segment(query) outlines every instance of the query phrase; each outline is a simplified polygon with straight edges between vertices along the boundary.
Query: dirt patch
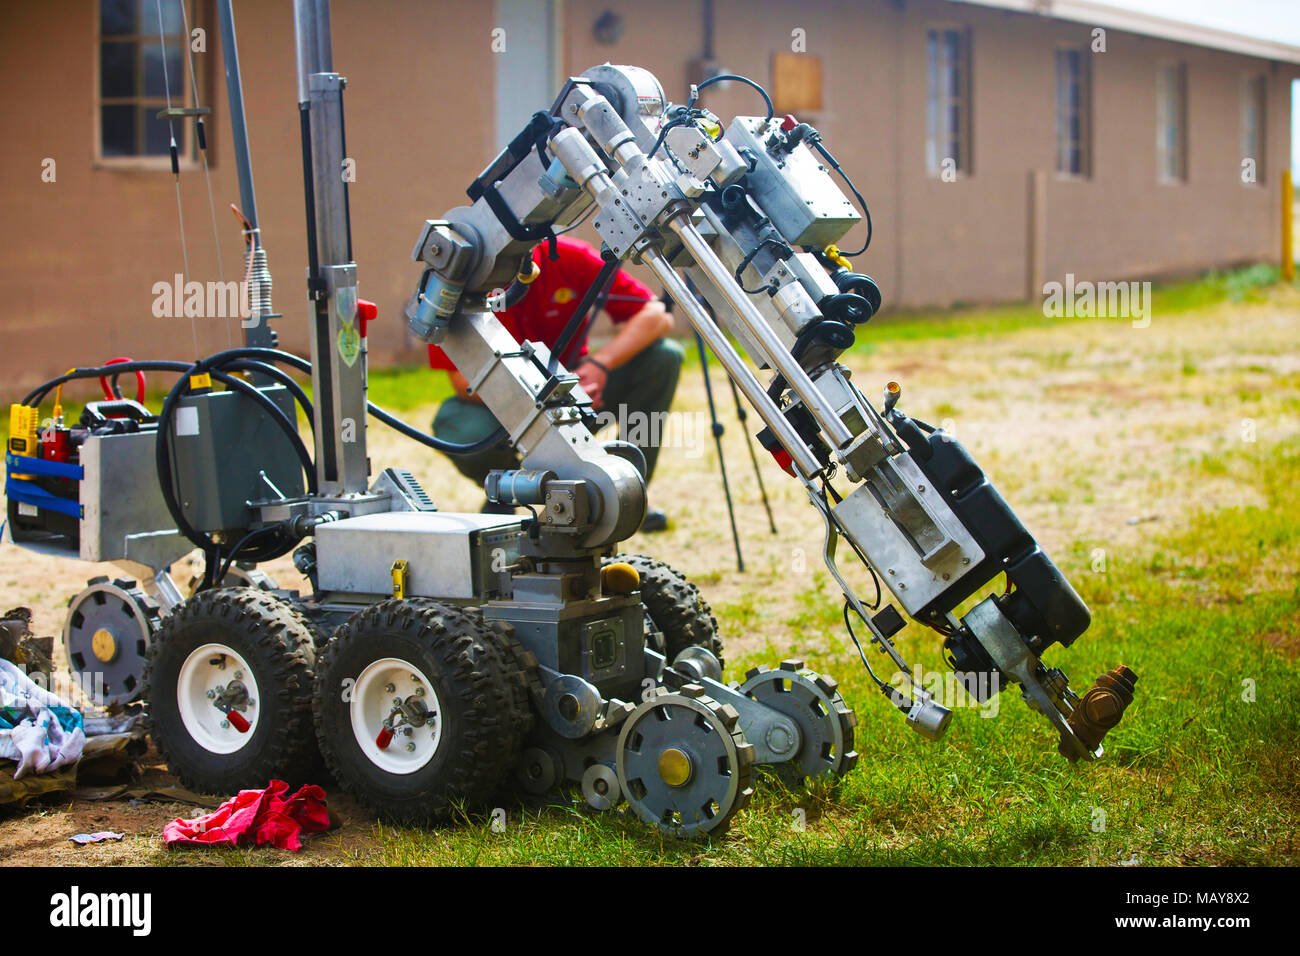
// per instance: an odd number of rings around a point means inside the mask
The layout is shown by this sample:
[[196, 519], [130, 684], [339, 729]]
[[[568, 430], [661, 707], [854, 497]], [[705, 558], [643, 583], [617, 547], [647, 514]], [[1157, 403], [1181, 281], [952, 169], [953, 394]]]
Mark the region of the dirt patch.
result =
[[[167, 848], [162, 838], [165, 824], [176, 818], [191, 819], [211, 811], [188, 803], [133, 799], [89, 800], [70, 794], [52, 794], [19, 810], [0, 811], [0, 865], [15, 866], [33, 865], [88, 866], [119, 865], [212, 865], [229, 862], [232, 853], [245, 863], [307, 866], [340, 865], [364, 855], [377, 845], [373, 832], [375, 818], [325, 778], [327, 807], [338, 826], [322, 834], [303, 835], [303, 847], [297, 853], [270, 847], [237, 850], [226, 848]], [[135, 790], [150, 790], [179, 786], [179, 782], [159, 763], [156, 751], [151, 748], [140, 776], [129, 784]], [[70, 836], [101, 831], [122, 832], [123, 840], [84, 845], [71, 843]]]

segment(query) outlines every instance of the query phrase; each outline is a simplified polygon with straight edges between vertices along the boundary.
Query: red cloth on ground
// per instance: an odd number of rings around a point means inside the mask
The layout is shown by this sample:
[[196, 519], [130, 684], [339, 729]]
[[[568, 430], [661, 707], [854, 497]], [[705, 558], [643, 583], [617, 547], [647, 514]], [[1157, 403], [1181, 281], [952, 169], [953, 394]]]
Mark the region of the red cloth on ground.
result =
[[[557, 239], [558, 261], [549, 260], [549, 243], [541, 242], [533, 249], [533, 260], [542, 270], [522, 301], [496, 316], [517, 341], [529, 340], [542, 342], [549, 348], [554, 346], [564, 328], [604, 264], [598, 251], [585, 242], [562, 236]], [[604, 310], [615, 324], [627, 321], [655, 297], [652, 290], [620, 269], [612, 281]], [[440, 347], [431, 344], [428, 348], [430, 368], [446, 370], [454, 367]], [[588, 351], [584, 340], [577, 349], [572, 344], [564, 365]]]
[[329, 816], [325, 806], [323, 789], [315, 785], [304, 785], [295, 794], [285, 797], [288, 786], [284, 781], [272, 780], [265, 790], [244, 790], [208, 815], [189, 820], [175, 819], [164, 826], [165, 845], [246, 845], [255, 840], [256, 845], [270, 843], [277, 847], [294, 851], [300, 850], [299, 832], [321, 832], [329, 828]]

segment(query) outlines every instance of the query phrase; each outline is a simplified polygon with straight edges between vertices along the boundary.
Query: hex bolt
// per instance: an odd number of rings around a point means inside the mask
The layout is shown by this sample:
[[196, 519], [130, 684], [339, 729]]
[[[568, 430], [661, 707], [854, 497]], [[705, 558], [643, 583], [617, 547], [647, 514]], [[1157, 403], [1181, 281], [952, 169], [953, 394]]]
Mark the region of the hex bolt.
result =
[[243, 676], [242, 670], [236, 670], [233, 676], [235, 680], [241, 680]]
[[395, 685], [391, 682], [385, 685], [385, 692], [390, 694], [395, 692]]
[[208, 699], [215, 699], [217, 693], [213, 690], [208, 690], [206, 695]]
[[414, 752], [416, 748], [415, 742], [411, 742], [406, 745], [406, 750], [409, 752]]
[[220, 724], [221, 729], [229, 729], [230, 725], [229, 721], [227, 719], [223, 719]]

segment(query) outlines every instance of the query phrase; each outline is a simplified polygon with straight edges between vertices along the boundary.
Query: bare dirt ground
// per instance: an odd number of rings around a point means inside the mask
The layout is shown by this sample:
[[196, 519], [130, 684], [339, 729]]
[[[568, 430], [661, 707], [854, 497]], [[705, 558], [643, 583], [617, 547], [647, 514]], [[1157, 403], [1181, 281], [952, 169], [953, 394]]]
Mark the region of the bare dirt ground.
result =
[[[1193, 509], [1252, 503], [1228, 477], [1185, 481], [1185, 468], [1249, 440], [1293, 440], [1300, 431], [1295, 399], [1300, 378], [1300, 291], [1278, 288], [1262, 304], [1225, 304], [1164, 318], [1157, 311], [1146, 329], [1121, 319], [1049, 324], [1007, 335], [887, 341], [852, 362], [859, 388], [872, 397], [891, 379], [902, 383], [904, 410], [956, 434], [974, 454], [1048, 551], [1140, 548], [1153, 528], [1175, 527]], [[801, 491], [760, 449], [759, 459], [779, 533], [771, 534], [726, 380], [711, 366], [726, 433], [723, 444], [748, 571], [737, 573], [701, 375], [693, 370], [683, 380], [650, 498], [673, 522], [666, 534], [634, 537], [625, 548], [665, 559], [697, 581], [722, 621], [729, 655], [770, 647], [778, 657], [790, 650], [814, 655], [839, 641], [839, 635], [799, 632], [793, 622], [821, 581], [822, 526]], [[201, 812], [182, 806], [64, 801], [0, 818], [0, 862], [15, 864], [114, 864], [167, 862], [160, 831], [166, 819]], [[60, 635], [66, 602], [94, 574], [121, 575], [115, 569], [44, 557], [5, 544], [0, 549], [0, 603], [31, 606], [37, 633]], [[443, 510], [478, 510], [483, 493], [458, 475], [446, 460], [377, 425], [368, 434], [375, 469], [398, 464], [411, 469]], [[344, 820], [343, 828], [311, 839], [305, 852], [212, 855], [212, 861], [326, 865], [364, 858], [374, 828], [372, 818], [332, 791], [329, 805]], [[127, 831], [123, 843], [81, 847], [66, 842], [68, 835], [102, 829]], [[263, 567], [285, 587], [298, 587], [301, 580], [286, 557]], [[428, 426], [434, 407], [403, 412], [411, 423]], [[1291, 574], [1295, 570], [1261, 567], [1261, 574]]]

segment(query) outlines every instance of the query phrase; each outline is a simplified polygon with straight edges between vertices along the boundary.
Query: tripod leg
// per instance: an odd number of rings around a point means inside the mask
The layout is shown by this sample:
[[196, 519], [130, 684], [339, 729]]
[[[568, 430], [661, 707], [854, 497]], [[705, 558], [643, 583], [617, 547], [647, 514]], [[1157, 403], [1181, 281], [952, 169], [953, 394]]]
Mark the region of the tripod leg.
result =
[[717, 451], [724, 493], [730, 521], [739, 572], [745, 571], [732, 499], [723, 454], [721, 439], [724, 429], [718, 419], [709, 374], [706, 348], [702, 338], [697, 331], [695, 337], [705, 385], [711, 420], [711, 425]]

